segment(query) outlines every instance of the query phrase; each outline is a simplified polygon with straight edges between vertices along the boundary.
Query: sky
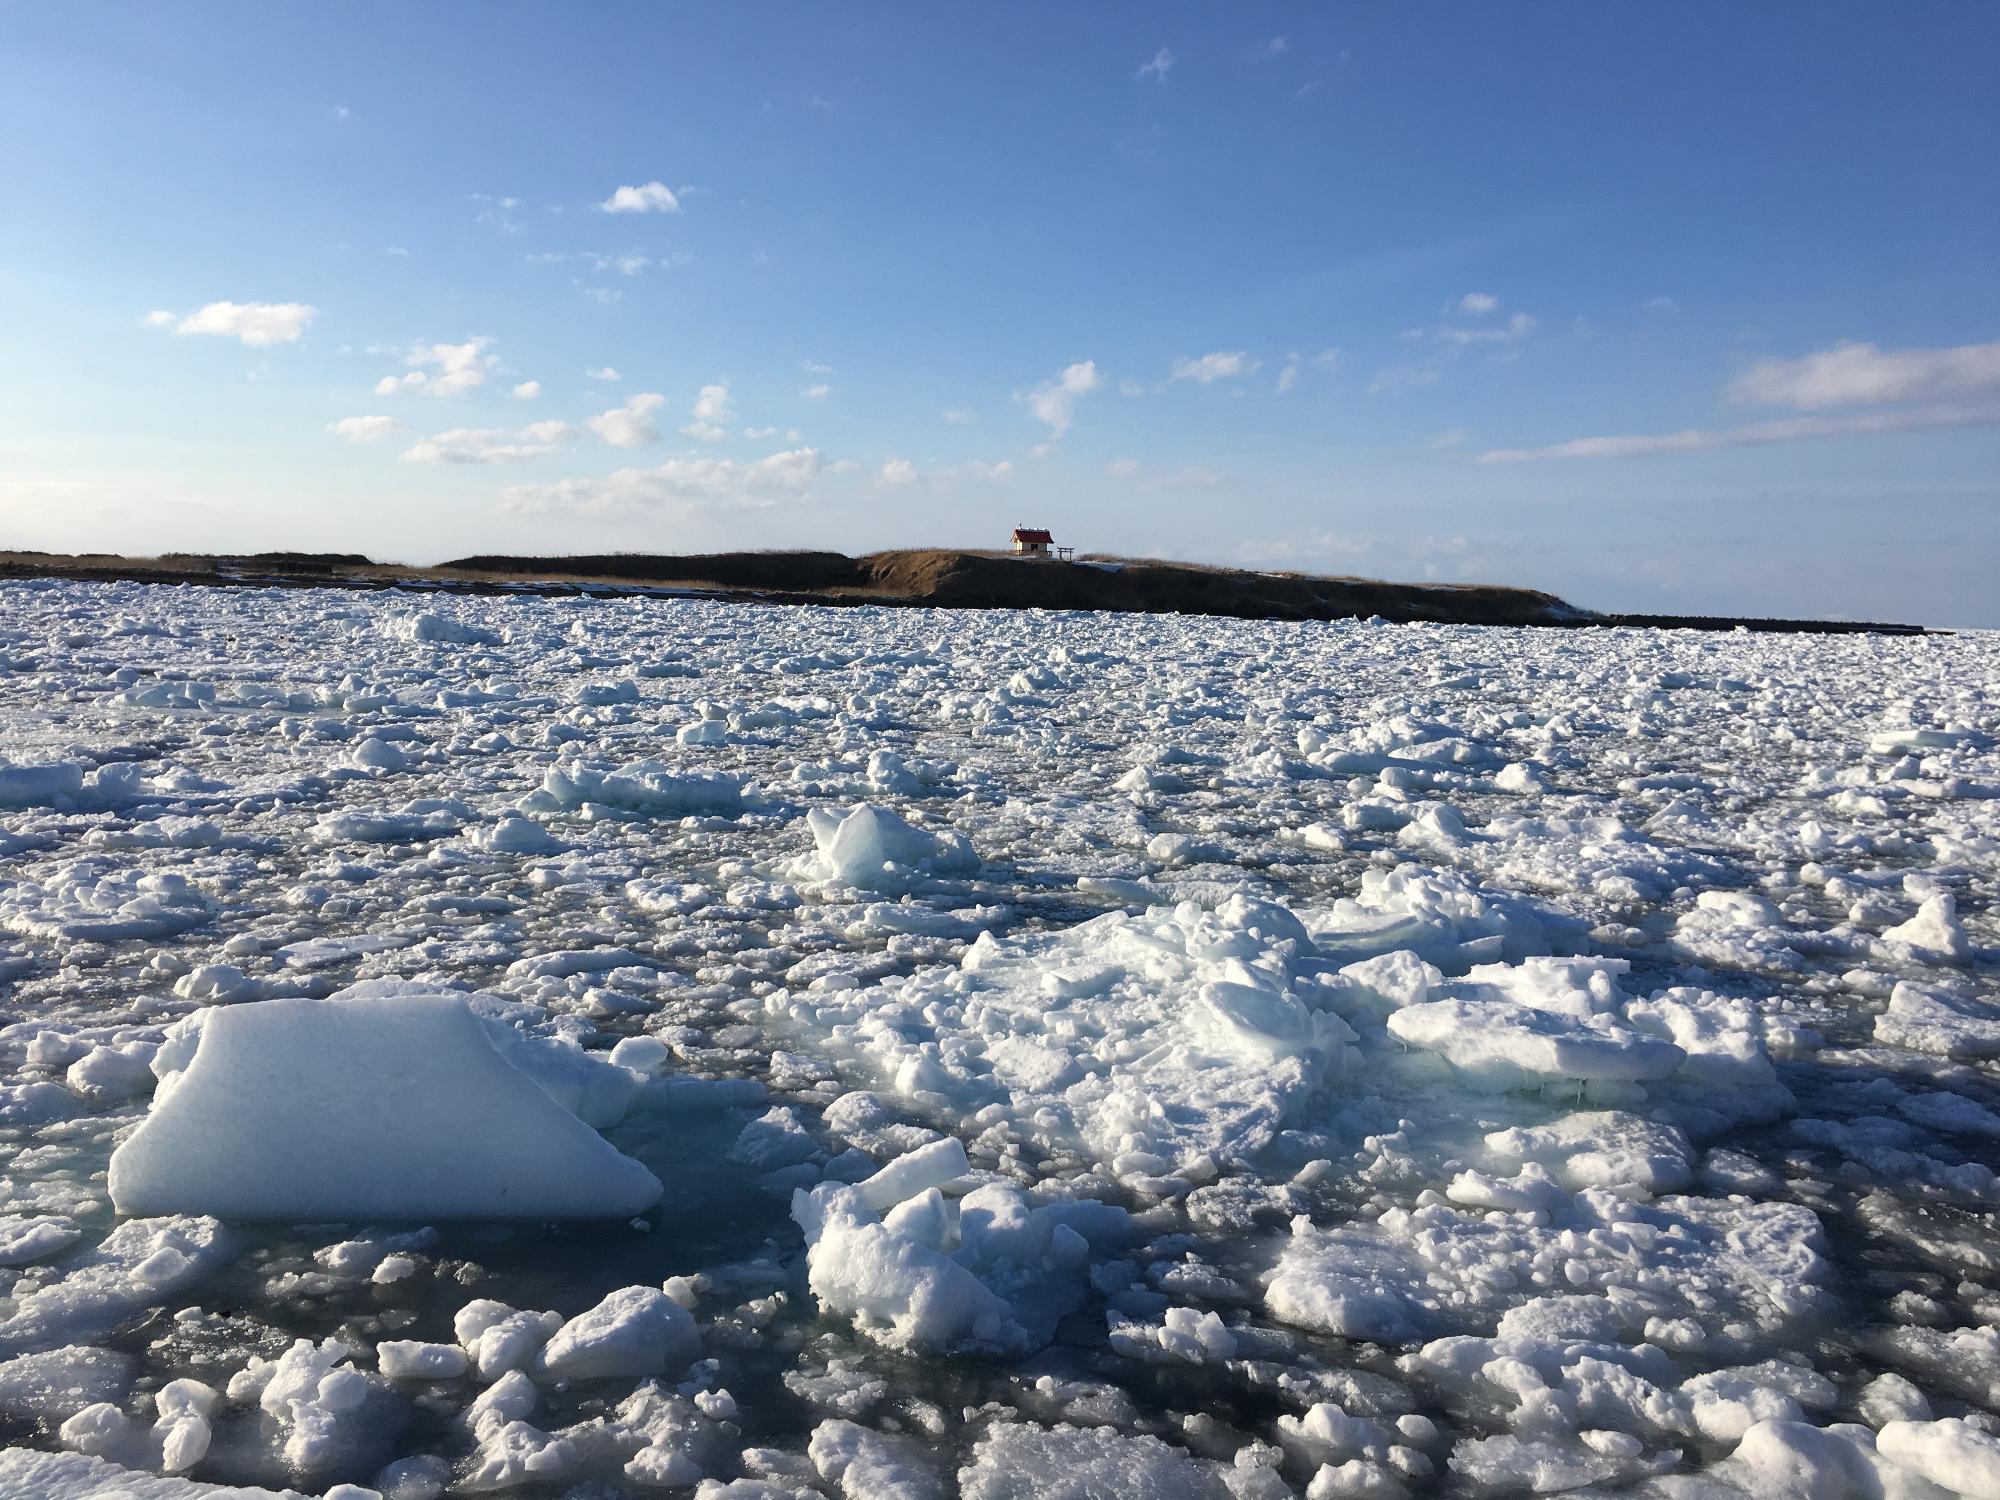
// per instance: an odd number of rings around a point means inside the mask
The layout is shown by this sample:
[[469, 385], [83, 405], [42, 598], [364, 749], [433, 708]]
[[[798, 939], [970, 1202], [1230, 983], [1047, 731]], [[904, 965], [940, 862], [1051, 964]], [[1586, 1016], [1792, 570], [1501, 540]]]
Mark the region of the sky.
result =
[[0, 5], [0, 546], [135, 553], [310, 548], [424, 563], [472, 553], [1002, 544], [1020, 523], [1087, 551], [1412, 580], [1528, 584], [1596, 609], [1868, 618], [2000, 627], [2000, 88], [2000, 8], [1970, 4], [988, 4], [119, 4]]

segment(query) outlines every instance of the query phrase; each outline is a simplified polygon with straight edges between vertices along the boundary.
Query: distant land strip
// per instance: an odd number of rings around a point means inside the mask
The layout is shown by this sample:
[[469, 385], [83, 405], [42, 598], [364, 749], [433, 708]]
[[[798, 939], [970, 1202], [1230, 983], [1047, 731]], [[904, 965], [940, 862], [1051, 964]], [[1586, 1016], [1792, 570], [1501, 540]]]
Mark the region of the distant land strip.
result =
[[748, 551], [690, 555], [614, 554], [562, 556], [478, 555], [427, 567], [377, 562], [358, 554], [271, 552], [242, 555], [171, 553], [152, 558], [0, 550], [0, 580], [50, 579], [232, 587], [305, 587], [538, 596], [585, 593], [605, 597], [648, 595], [776, 604], [1168, 613], [1298, 621], [1378, 617], [1390, 621], [1577, 628], [1622, 627], [1844, 634], [1931, 635], [1925, 627], [1896, 623], [1611, 613], [1581, 610], [1546, 592], [1492, 584], [1417, 584], [1096, 555], [1069, 560], [1018, 557], [1005, 552], [929, 548], [884, 551], [856, 557], [826, 551]]

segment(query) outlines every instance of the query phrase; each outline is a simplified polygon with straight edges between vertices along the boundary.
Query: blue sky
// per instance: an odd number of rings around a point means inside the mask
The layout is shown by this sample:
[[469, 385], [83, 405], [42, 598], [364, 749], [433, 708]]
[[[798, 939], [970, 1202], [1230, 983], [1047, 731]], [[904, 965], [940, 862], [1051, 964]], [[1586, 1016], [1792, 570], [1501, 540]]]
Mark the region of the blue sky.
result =
[[2000, 11], [1981, 6], [629, 5], [102, 5], [0, 7], [0, 543], [66, 549], [330, 548], [424, 562], [473, 551], [998, 544], [1018, 520], [1086, 549], [1392, 577], [1532, 583], [1595, 607], [1868, 616], [2000, 626], [2000, 195], [1992, 169]]

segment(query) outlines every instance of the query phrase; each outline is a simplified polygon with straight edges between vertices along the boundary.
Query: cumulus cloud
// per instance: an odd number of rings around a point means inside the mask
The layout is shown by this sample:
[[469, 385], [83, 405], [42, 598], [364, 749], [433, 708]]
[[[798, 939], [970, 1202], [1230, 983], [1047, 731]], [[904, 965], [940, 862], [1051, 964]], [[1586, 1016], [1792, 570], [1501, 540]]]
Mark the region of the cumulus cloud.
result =
[[575, 436], [575, 429], [564, 421], [550, 420], [511, 430], [496, 428], [463, 428], [444, 431], [420, 441], [399, 455], [402, 461], [414, 463], [497, 464], [523, 461], [544, 455]]
[[609, 383], [617, 382], [622, 380], [622, 375], [615, 367], [607, 366], [586, 370], [585, 377], [593, 381]]
[[1198, 358], [1181, 358], [1174, 361], [1169, 380], [1192, 380], [1202, 384], [1209, 384], [1221, 379], [1235, 379], [1255, 372], [1261, 362], [1244, 351], [1211, 352]]
[[519, 383], [513, 387], [512, 394], [516, 399], [525, 400], [531, 400], [539, 398], [542, 393], [542, 388], [538, 380], [528, 380]]
[[150, 311], [145, 320], [147, 326], [170, 329], [179, 336], [204, 334], [235, 338], [245, 345], [259, 348], [298, 341], [317, 314], [317, 308], [303, 303], [239, 303], [225, 300], [210, 303], [184, 316], [161, 310]]
[[1739, 402], [1809, 411], [1965, 396], [2000, 391], [2000, 342], [1927, 349], [1884, 350], [1874, 344], [1847, 342], [1793, 360], [1765, 360], [1753, 366], [1732, 383], [1728, 393]]
[[724, 424], [735, 420], [727, 384], [713, 383], [702, 387], [693, 406], [693, 421], [679, 429], [682, 435], [704, 442], [717, 442], [728, 436]]
[[1163, 85], [1177, 57], [1163, 44], [1151, 59], [1143, 62], [1137, 71], [1136, 78], [1143, 79], [1153, 76]]
[[1467, 293], [1458, 300], [1458, 309], [1464, 313], [1474, 316], [1483, 316], [1494, 312], [1500, 305], [1499, 298], [1494, 294], [1476, 291]]
[[665, 406], [666, 398], [660, 393], [646, 392], [635, 394], [626, 404], [587, 419], [585, 424], [592, 433], [610, 446], [629, 449], [647, 445], [659, 440], [660, 433], [651, 416]]
[[378, 397], [412, 392], [445, 398], [483, 385], [488, 372], [499, 363], [498, 356], [487, 352], [495, 342], [491, 337], [477, 336], [459, 344], [416, 345], [405, 358], [405, 374], [384, 376], [373, 389]]
[[761, 507], [808, 499], [820, 474], [829, 467], [818, 449], [801, 448], [778, 452], [748, 463], [709, 457], [675, 458], [655, 468], [624, 468], [602, 479], [569, 479], [550, 484], [512, 486], [503, 493], [503, 503], [519, 511], [571, 511], [595, 513], [657, 509], [664, 507]]
[[1479, 462], [1491, 464], [1585, 458], [1637, 458], [1669, 453], [1701, 452], [1811, 440], [1994, 425], [2000, 425], [2000, 403], [1943, 403], [1928, 406], [1843, 414], [1837, 416], [1792, 418], [1720, 429], [1691, 429], [1665, 434], [1586, 437], [1537, 448], [1488, 450], [1479, 455]]
[[830, 395], [832, 388], [829, 384], [821, 383], [804, 388], [800, 394], [805, 398], [811, 400], [824, 400]]
[[632, 213], [679, 212], [681, 205], [677, 196], [660, 181], [655, 180], [639, 185], [626, 185], [618, 187], [610, 197], [596, 206], [605, 213]]
[[913, 483], [918, 477], [916, 466], [909, 460], [901, 458], [891, 458], [882, 465], [878, 474], [878, 480], [883, 486], [897, 487]]
[[344, 418], [330, 424], [327, 430], [351, 443], [369, 443], [382, 440], [401, 428], [403, 424], [393, 417], [382, 415], [363, 415]]
[[1094, 361], [1081, 361], [1067, 366], [1055, 378], [1036, 387], [1027, 394], [1026, 399], [1034, 416], [1050, 428], [1052, 437], [1061, 437], [1070, 428], [1075, 401], [1081, 396], [1098, 390], [1103, 382]]

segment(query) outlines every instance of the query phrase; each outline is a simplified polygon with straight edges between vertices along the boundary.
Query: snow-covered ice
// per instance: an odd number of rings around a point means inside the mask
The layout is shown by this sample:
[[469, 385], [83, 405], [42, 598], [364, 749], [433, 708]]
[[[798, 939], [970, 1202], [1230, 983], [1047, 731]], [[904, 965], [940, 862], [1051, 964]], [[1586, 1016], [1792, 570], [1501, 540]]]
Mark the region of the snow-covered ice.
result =
[[755, 607], [681, 599], [538, 599], [0, 584], [0, 1497], [433, 1496], [1219, 1497], [1584, 1494], [1926, 1497], [2000, 1494], [2000, 641], [1221, 621], [1178, 617]]

